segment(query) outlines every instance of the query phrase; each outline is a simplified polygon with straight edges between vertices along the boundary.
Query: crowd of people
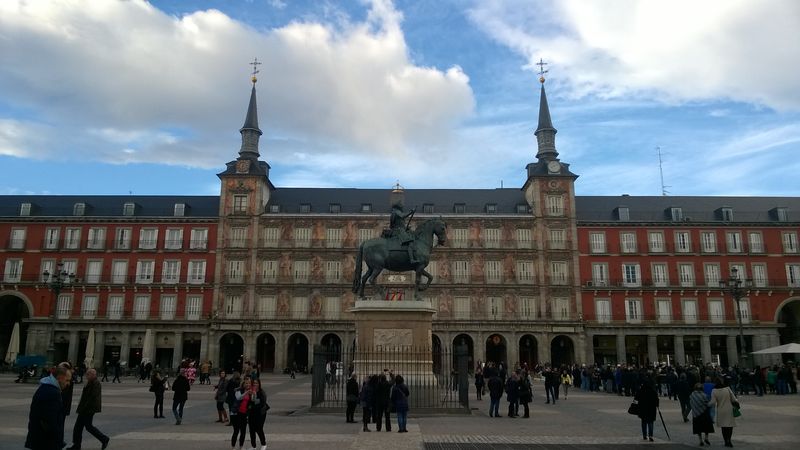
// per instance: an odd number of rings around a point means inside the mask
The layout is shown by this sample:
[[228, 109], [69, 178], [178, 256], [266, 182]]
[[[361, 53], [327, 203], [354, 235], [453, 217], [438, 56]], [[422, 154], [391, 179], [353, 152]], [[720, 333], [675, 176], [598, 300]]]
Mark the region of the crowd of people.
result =
[[396, 413], [398, 433], [407, 433], [407, 422], [410, 391], [402, 375], [395, 375], [392, 371], [385, 369], [382, 374], [376, 374], [365, 376], [359, 385], [357, 373], [353, 372], [348, 379], [346, 386], [346, 423], [358, 423], [355, 419], [355, 412], [359, 404], [362, 409], [362, 416], [363, 432], [371, 432], [369, 425], [374, 422], [376, 430], [390, 432], [392, 428], [391, 421], [392, 412]]

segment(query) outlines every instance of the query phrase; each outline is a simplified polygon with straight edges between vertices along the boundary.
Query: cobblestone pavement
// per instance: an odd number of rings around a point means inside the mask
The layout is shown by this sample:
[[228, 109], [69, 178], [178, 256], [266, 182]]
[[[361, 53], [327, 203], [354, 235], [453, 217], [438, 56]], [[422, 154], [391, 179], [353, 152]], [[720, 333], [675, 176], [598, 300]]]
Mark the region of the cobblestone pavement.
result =
[[[266, 375], [264, 381], [271, 407], [266, 427], [269, 449], [377, 449], [381, 450], [430, 449], [581, 449], [642, 448], [654, 446], [662, 450], [698, 447], [689, 425], [681, 421], [678, 403], [662, 398], [661, 409], [671, 437], [669, 441], [659, 420], [655, 425], [655, 443], [641, 442], [639, 420], [625, 413], [630, 399], [602, 393], [571, 392], [569, 398], [554, 405], [544, 405], [541, 386], [537, 384], [530, 419], [488, 418], [488, 400], [477, 402], [471, 392], [472, 415], [457, 416], [409, 416], [409, 433], [383, 432], [362, 433], [360, 424], [345, 424], [343, 414], [312, 414], [307, 411], [310, 398], [310, 377], [300, 376], [294, 381], [283, 375]], [[165, 403], [167, 419], [152, 419], [152, 396], [147, 386], [126, 378], [122, 384], [103, 383], [103, 412], [95, 416], [95, 425], [112, 438], [109, 450], [146, 448], [167, 443], [171, 450], [229, 449], [231, 428], [217, 423], [211, 386], [193, 385], [181, 425], [177, 427], [170, 418], [171, 393], [167, 393]], [[780, 449], [796, 448], [800, 438], [800, 395], [787, 396], [742, 397], [743, 414], [734, 433], [734, 444], [737, 448]], [[0, 450], [22, 448], [26, 431], [30, 400], [36, 388], [35, 384], [15, 384], [11, 376], [0, 374]], [[83, 449], [100, 449], [100, 443], [85, 432]], [[723, 447], [719, 431], [710, 438], [715, 449]], [[68, 444], [75, 418], [73, 414], [66, 421]], [[77, 384], [73, 404], [73, 413], [83, 386]]]

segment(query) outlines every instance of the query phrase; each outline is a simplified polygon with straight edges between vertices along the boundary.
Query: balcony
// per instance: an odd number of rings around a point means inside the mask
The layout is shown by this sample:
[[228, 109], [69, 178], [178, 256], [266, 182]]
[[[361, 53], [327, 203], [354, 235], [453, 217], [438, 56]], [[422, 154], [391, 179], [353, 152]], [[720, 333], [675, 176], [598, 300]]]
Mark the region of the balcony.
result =
[[208, 241], [204, 239], [205, 240], [190, 240], [189, 243], [189, 251], [196, 252], [200, 252], [209, 250], [208, 249]]
[[[720, 317], [703, 316], [679, 314], [675, 316], [665, 316], [657, 314], [640, 314], [634, 317], [628, 317], [623, 314], [604, 314], [600, 315], [592, 314], [586, 318], [586, 323], [590, 325], [613, 326], [640, 325], [644, 327], [669, 326], [680, 327], [688, 325], [695, 325], [699, 327], [707, 327], [711, 326], [726, 327], [737, 327], [738, 323], [737, 319], [732, 317]], [[748, 324], [758, 323], [749, 316], [742, 318], [742, 324]]]
[[[621, 279], [597, 280], [583, 280], [582, 287], [590, 289], [614, 289], [670, 290], [687, 290], [710, 291], [720, 291], [719, 284], [707, 285], [705, 279], [700, 284], [694, 281], [689, 284], [687, 282], [671, 281], [665, 283], [662, 279], [655, 282], [651, 279], [643, 279], [636, 282], [631, 282]], [[800, 282], [793, 286], [784, 279], [773, 279], [769, 280], [759, 279], [753, 279], [753, 286], [749, 288], [749, 291], [767, 289], [796, 288], [800, 288]]]
[[183, 246], [183, 240], [178, 239], [180, 240], [165, 240], [164, 245], [164, 250], [167, 251], [181, 251]]
[[6, 248], [9, 250], [24, 250], [25, 248], [26, 240], [24, 239], [10, 239], [8, 240]]

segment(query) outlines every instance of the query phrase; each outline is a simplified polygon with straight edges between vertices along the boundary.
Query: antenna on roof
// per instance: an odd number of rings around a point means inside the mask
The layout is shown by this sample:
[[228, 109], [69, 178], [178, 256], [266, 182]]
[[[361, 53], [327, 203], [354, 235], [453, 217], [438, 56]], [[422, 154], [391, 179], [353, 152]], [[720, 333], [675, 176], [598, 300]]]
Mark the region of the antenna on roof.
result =
[[500, 188], [503, 189], [503, 181], [501, 178]]
[[662, 147], [658, 146], [656, 148], [658, 154], [659, 162], [659, 166], [661, 186], [661, 196], [666, 196], [670, 193], [665, 189], [672, 186], [664, 185], [663, 164], [661, 148]]

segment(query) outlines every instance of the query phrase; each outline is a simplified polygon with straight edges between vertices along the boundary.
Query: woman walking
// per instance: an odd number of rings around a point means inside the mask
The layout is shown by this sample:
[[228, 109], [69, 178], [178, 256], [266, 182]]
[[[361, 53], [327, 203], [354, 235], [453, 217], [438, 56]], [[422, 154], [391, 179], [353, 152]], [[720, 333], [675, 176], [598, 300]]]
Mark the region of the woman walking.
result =
[[351, 375], [346, 384], [346, 398], [347, 402], [346, 419], [346, 423], [357, 423], [354, 419], [354, 413], [359, 401], [359, 388], [355, 371]]
[[268, 406], [265, 392], [263, 390], [259, 379], [252, 380], [251, 395], [247, 416], [248, 424], [250, 428], [250, 434], [251, 448], [256, 449], [256, 435], [258, 435], [261, 446], [261, 450], [266, 450], [266, 440], [264, 430], [264, 426], [267, 414]]
[[710, 402], [707, 405], [716, 407], [716, 423], [721, 428], [724, 441], [726, 447], [733, 447], [731, 440], [733, 429], [736, 426], [734, 416], [734, 407], [739, 408], [738, 400], [730, 388], [726, 379], [725, 381], [718, 381], [717, 386], [712, 390]]
[[561, 378], [561, 382], [564, 390], [564, 399], [566, 400], [568, 395], [568, 391], [570, 386], [573, 382], [573, 378], [572, 377], [567, 369], [563, 369], [565, 370], [562, 370]]
[[407, 427], [407, 417], [409, 408], [408, 399], [410, 393], [408, 388], [404, 382], [404, 378], [400, 375], [395, 376], [395, 384], [392, 388], [391, 395], [391, 400], [395, 407], [398, 424], [398, 432], [403, 433], [408, 432]]
[[646, 379], [635, 396], [639, 406], [639, 412], [638, 416], [641, 420], [641, 425], [643, 440], [648, 440], [653, 442], [653, 428], [659, 404], [659, 400], [658, 395], [654, 388], [652, 380]]
[[247, 419], [247, 410], [251, 395], [251, 380], [246, 376], [242, 381], [241, 386], [235, 389], [233, 407], [230, 412], [230, 421], [234, 430], [231, 439], [231, 447], [235, 449], [238, 437], [238, 450], [242, 449], [246, 437]]
[[176, 425], [180, 425], [182, 422], [182, 418], [185, 404], [188, 399], [188, 392], [190, 389], [190, 384], [185, 375], [185, 372], [182, 368], [172, 385], [173, 395], [173, 404], [172, 408], [173, 414], [176, 420]]
[[155, 371], [151, 378], [151, 385], [149, 389], [155, 396], [155, 401], [153, 409], [154, 413], [154, 418], [164, 418], [163, 413], [163, 406], [165, 386], [165, 382], [166, 380], [161, 377], [161, 373], [159, 371]]
[[[693, 433], [698, 436], [700, 446], [710, 445], [708, 438], [709, 433], [715, 433], [708, 403], [701, 383], [696, 383], [693, 391], [689, 397], [689, 402], [693, 418], [692, 421]], [[701, 436], [704, 432], [705, 437]]]

